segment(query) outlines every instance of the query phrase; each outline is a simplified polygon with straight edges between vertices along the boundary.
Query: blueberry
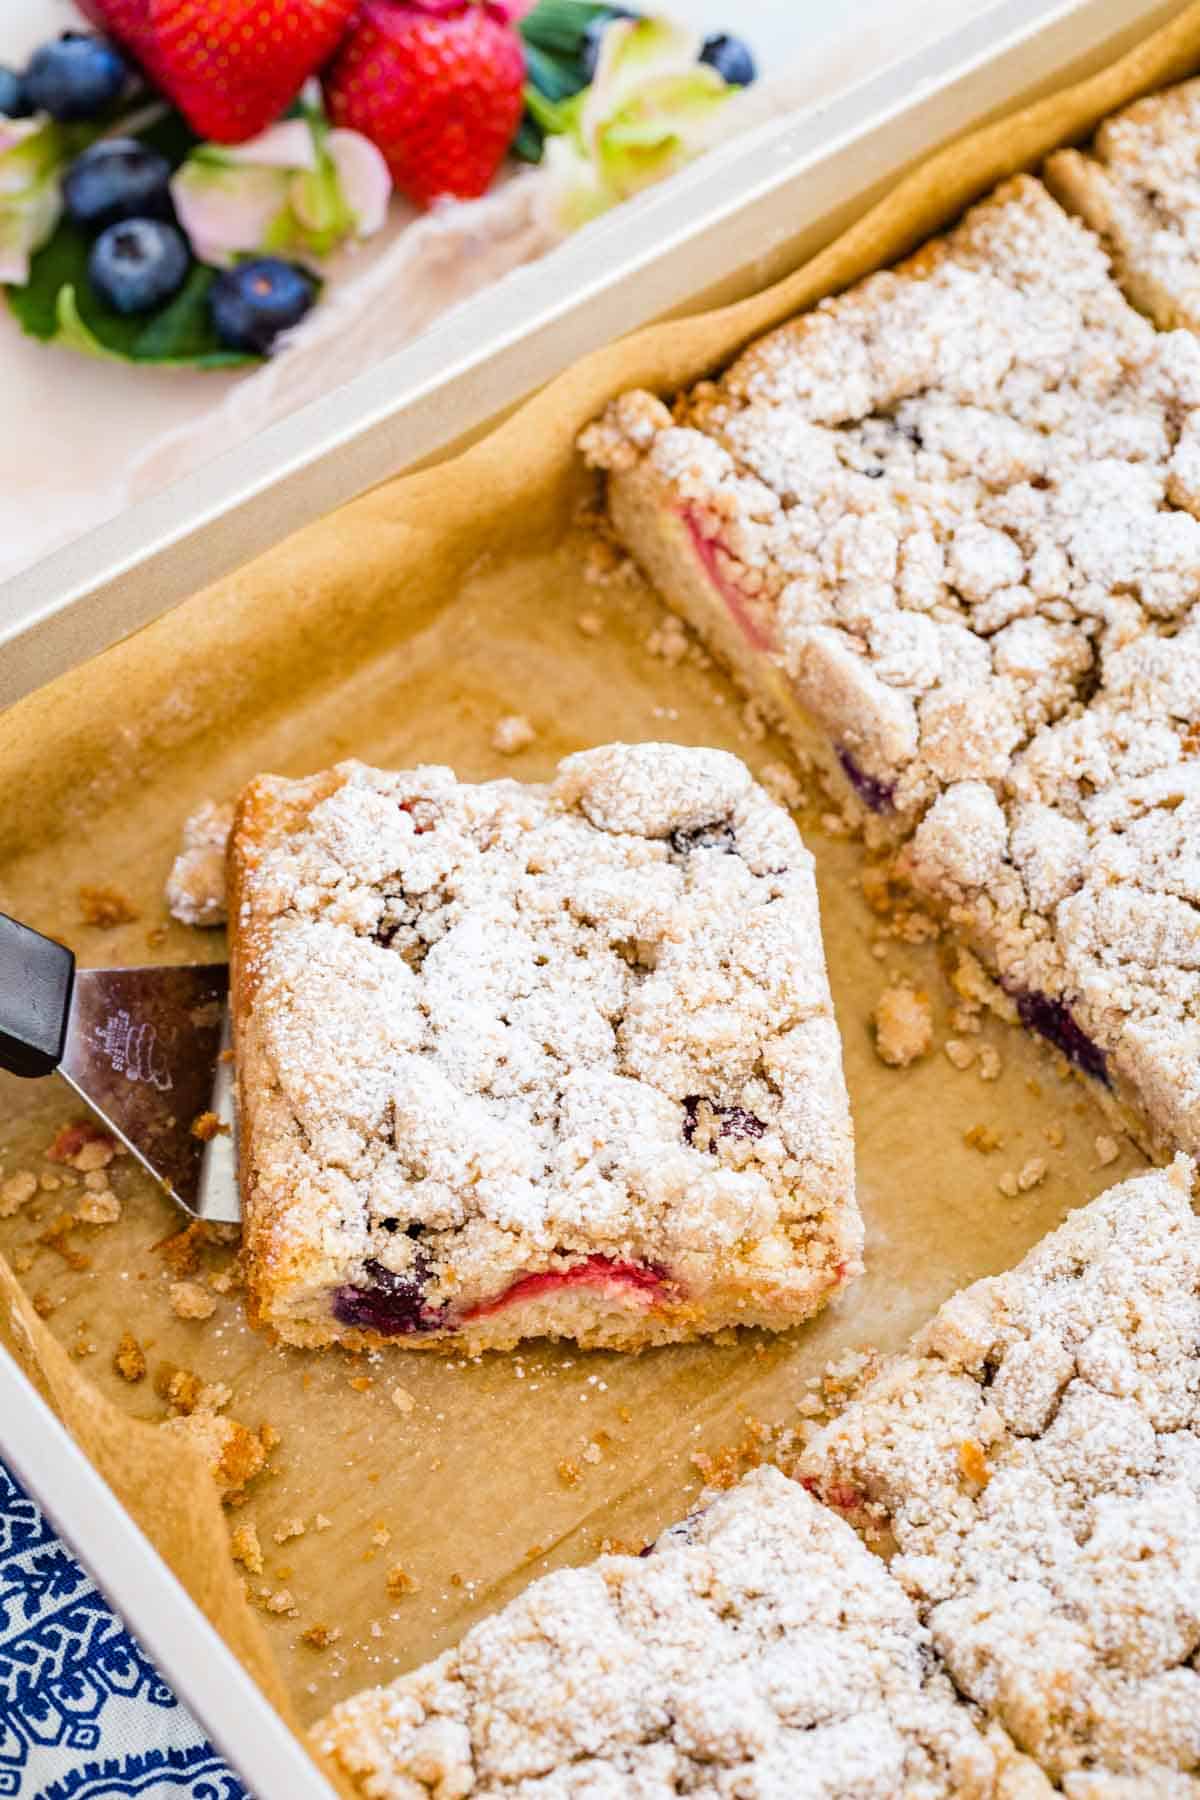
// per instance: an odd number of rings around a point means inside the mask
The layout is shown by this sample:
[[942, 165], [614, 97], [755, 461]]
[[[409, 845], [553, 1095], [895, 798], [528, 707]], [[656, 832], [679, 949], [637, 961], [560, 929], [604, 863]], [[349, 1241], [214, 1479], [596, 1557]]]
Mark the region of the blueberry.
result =
[[758, 73], [751, 50], [744, 42], [731, 34], [721, 33], [708, 36], [702, 46], [700, 61], [715, 68], [727, 84], [743, 87], [753, 84]]
[[848, 751], [839, 747], [836, 752], [840, 764], [852, 786], [871, 811], [882, 814], [893, 807], [895, 789], [893, 785], [866, 774]]
[[[716, 1131], [716, 1137], [726, 1137], [760, 1139], [767, 1130], [766, 1124], [754, 1114], [739, 1106], [723, 1107], [698, 1094], [683, 1098], [684, 1115], [683, 1134], [686, 1142], [693, 1144], [700, 1121], [699, 1110], [702, 1104], [708, 1104], [714, 1120], [720, 1121]], [[710, 1140], [705, 1147], [715, 1152], [710, 1130]]]
[[129, 67], [112, 43], [94, 34], [69, 32], [35, 52], [24, 75], [25, 92], [32, 107], [63, 123], [96, 119], [119, 96], [129, 76]]
[[620, 6], [612, 6], [594, 17], [585, 28], [580, 53], [581, 72], [589, 85], [595, 76], [604, 34], [611, 21], [618, 18], [637, 19], [643, 16], [636, 11]]
[[344, 1325], [374, 1331], [383, 1337], [407, 1336], [438, 1329], [444, 1323], [444, 1309], [426, 1306], [424, 1299], [424, 1283], [428, 1276], [428, 1263], [418, 1255], [412, 1275], [400, 1275], [373, 1259], [364, 1263], [365, 1285], [344, 1286], [335, 1292], [332, 1309], [335, 1318]]
[[97, 240], [89, 257], [88, 272], [96, 295], [120, 314], [136, 314], [153, 310], [172, 298], [182, 286], [190, 265], [190, 254], [183, 236], [174, 226], [156, 220], [129, 219], [110, 226]]
[[209, 301], [211, 319], [221, 344], [229, 349], [266, 355], [281, 333], [300, 323], [314, 304], [318, 290], [316, 279], [301, 266], [269, 257], [245, 262], [221, 274], [212, 286]]
[[1081, 1029], [1064, 1002], [1037, 991], [1017, 992], [1015, 997], [1019, 1016], [1023, 1025], [1048, 1040], [1079, 1070], [1106, 1086], [1112, 1085], [1105, 1051]]
[[689, 830], [678, 829], [671, 834], [670, 841], [672, 850], [677, 854], [686, 856], [696, 849], [716, 849], [726, 853], [736, 853], [737, 845], [736, 834], [731, 824], [726, 820], [711, 823]]
[[21, 77], [8, 67], [0, 64], [0, 115], [12, 118], [21, 118], [30, 114], [31, 108]]
[[172, 213], [169, 184], [171, 167], [163, 156], [132, 138], [111, 138], [92, 145], [72, 163], [65, 178], [63, 191], [67, 214], [81, 229], [98, 232], [124, 219], [170, 218]]

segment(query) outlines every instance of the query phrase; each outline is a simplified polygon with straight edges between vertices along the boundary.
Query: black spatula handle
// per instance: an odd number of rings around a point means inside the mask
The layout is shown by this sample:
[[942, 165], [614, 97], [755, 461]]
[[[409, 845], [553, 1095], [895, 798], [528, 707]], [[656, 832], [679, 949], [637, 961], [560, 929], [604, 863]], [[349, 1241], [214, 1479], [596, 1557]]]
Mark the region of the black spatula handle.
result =
[[27, 1079], [50, 1075], [57, 1068], [64, 1055], [75, 973], [74, 952], [0, 913], [0, 1067]]

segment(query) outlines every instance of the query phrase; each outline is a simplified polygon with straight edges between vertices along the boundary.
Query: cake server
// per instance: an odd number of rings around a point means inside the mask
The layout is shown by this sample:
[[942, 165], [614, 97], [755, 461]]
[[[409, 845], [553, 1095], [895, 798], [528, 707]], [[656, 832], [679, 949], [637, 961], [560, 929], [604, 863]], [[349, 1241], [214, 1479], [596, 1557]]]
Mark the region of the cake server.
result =
[[[184, 1211], [195, 1218], [221, 1223], [240, 1220], [227, 966], [220, 964], [79, 970], [71, 950], [0, 913], [0, 1067], [24, 1079], [61, 1075]], [[215, 1115], [197, 1135], [193, 1125], [204, 1114]]]

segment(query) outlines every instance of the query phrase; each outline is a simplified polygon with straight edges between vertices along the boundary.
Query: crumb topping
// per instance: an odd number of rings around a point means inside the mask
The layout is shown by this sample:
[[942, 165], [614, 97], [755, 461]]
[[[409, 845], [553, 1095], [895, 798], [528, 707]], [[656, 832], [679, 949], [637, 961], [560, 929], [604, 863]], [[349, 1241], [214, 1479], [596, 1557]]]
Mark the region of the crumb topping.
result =
[[[930, 1658], [928, 1640], [896, 1583], [845, 1526], [774, 1469], [760, 1469], [697, 1516], [667, 1532], [649, 1557], [607, 1556], [589, 1568], [564, 1570], [538, 1581], [505, 1610], [473, 1628], [456, 1649], [394, 1684], [344, 1701], [312, 1733], [317, 1747], [374, 1800], [413, 1800], [422, 1795], [641, 1794], [650, 1800], [677, 1794], [790, 1796], [790, 1800], [880, 1800], [902, 1793], [914, 1800], [1001, 1795], [1003, 1776], [1020, 1764], [1002, 1732], [983, 1733]], [[1039, 1782], [1020, 1790], [1030, 1796], [1049, 1791]]]
[[1200, 1638], [1200, 1227], [1190, 1205], [1191, 1164], [1181, 1157], [1173, 1167], [1124, 1183], [1075, 1213], [1016, 1266], [955, 1296], [805, 1453], [800, 1467], [817, 1491], [882, 1543], [895, 1545], [890, 1569], [913, 1596], [954, 1681], [1071, 1793], [1089, 1793], [1083, 1772], [1147, 1783], [1136, 1792], [1192, 1792], [1183, 1772], [1200, 1768], [1200, 1676], [1193, 1660]]
[[[791, 822], [729, 754], [664, 745], [613, 746], [566, 758], [551, 787], [460, 784], [446, 768], [387, 774], [352, 763], [305, 783], [257, 783], [238, 845], [244, 868], [234, 956], [252, 1011], [238, 1026], [244, 1121], [250, 1132], [248, 1227], [253, 1275], [256, 1233], [277, 1261], [311, 1256], [314, 1285], [360, 1279], [367, 1263], [395, 1282], [417, 1282], [424, 1312], [494, 1294], [523, 1272], [563, 1267], [595, 1252], [627, 1265], [670, 1265], [677, 1278], [711, 1279], [715, 1259], [746, 1258], [769, 1281], [785, 1281], [794, 1264], [829, 1273], [857, 1256], [848, 1111], [821, 944], [811, 860]], [[702, 1102], [724, 1122], [700, 1144], [689, 1140]], [[275, 818], [260, 842], [254, 818]]]
[[210, 928], [226, 921], [226, 848], [233, 820], [233, 805], [207, 801], [184, 824], [181, 848], [174, 861], [166, 886], [166, 902], [171, 915], [185, 925]]

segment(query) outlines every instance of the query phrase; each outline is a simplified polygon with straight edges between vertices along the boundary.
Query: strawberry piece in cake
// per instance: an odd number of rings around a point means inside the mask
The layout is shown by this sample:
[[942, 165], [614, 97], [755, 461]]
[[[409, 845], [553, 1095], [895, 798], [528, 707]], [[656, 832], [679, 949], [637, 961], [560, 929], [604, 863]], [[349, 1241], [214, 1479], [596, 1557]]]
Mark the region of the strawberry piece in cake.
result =
[[505, 1610], [474, 1627], [457, 1648], [394, 1683], [347, 1699], [313, 1729], [312, 1741], [359, 1793], [380, 1800], [458, 1795], [660, 1800], [679, 1795], [787, 1800], [1035, 1800], [1052, 1789], [996, 1726], [982, 1728], [937, 1667], [910, 1603], [884, 1567], [839, 1520], [775, 1470], [762, 1469], [662, 1538], [648, 1557], [607, 1556], [589, 1568], [559, 1571], [537, 1582]]
[[1007, 1730], [1073, 1800], [1140, 1795], [1182, 1796], [1200, 1792], [1200, 1224], [1190, 1205], [1191, 1163], [1181, 1158], [1173, 1168], [1133, 1179], [1079, 1210], [1007, 1274], [980, 1281], [948, 1302], [915, 1340], [911, 1354], [895, 1358], [808, 1448], [801, 1468], [813, 1490], [893, 1554], [889, 1568], [912, 1597], [958, 1690]]
[[292, 1343], [507, 1348], [525, 1336], [553, 1335], [621, 1349], [683, 1339], [742, 1323], [783, 1329], [816, 1311], [859, 1270], [861, 1240], [847, 1099], [823, 955], [811, 859], [789, 818], [725, 752], [651, 744], [596, 749], [565, 759], [550, 786], [461, 783], [444, 767], [389, 774], [351, 763], [304, 781], [258, 780], [243, 797], [232, 837], [232, 959], [247, 1270], [253, 1316]]
[[1081, 216], [1099, 235], [1112, 256], [1116, 277], [1133, 303], [1164, 329], [1179, 327], [1200, 330], [1200, 162], [1196, 156], [1200, 130], [1200, 81], [1194, 80], [1139, 100], [1101, 125], [1088, 153], [1070, 149], [1055, 153], [1046, 164], [1046, 181], [1064, 205]]

